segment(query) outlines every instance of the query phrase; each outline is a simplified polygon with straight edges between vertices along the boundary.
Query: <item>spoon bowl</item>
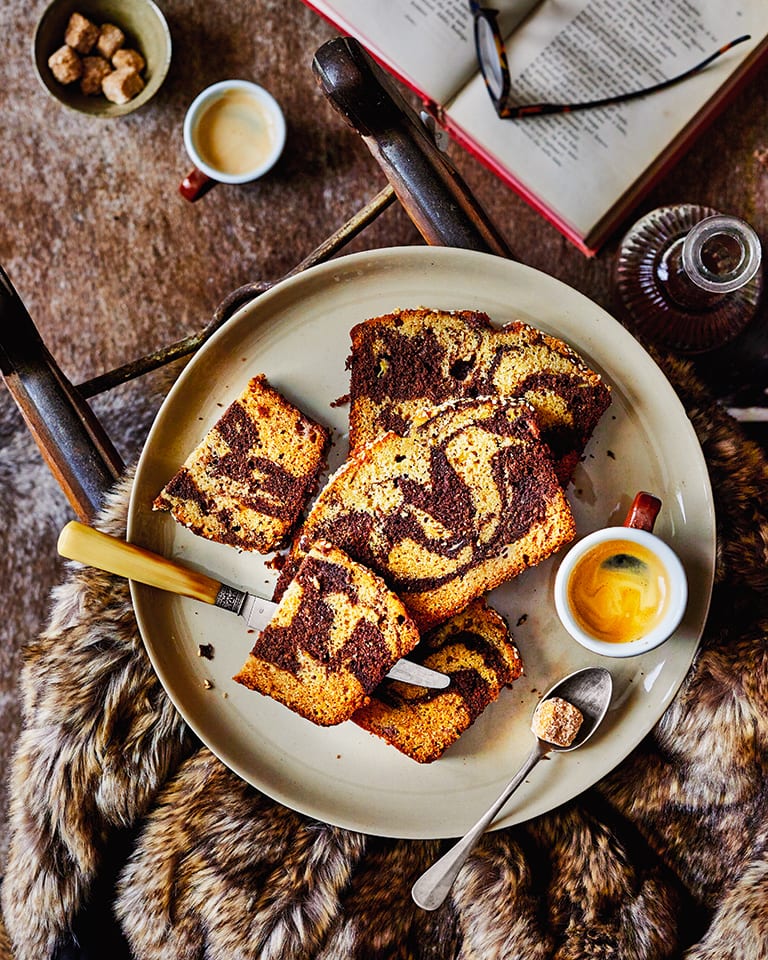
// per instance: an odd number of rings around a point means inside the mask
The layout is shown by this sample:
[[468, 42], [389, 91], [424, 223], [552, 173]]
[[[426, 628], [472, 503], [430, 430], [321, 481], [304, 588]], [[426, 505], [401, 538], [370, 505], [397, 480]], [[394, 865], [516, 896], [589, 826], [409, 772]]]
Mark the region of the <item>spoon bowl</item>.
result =
[[613, 684], [610, 672], [603, 667], [589, 667], [577, 671], [563, 678], [545, 693], [540, 702], [556, 697], [566, 700], [581, 712], [583, 720], [575, 739], [566, 746], [553, 744], [537, 737], [533, 748], [524, 763], [493, 804], [468, 832], [441, 858], [419, 877], [412, 889], [413, 901], [425, 910], [436, 910], [443, 902], [469, 853], [515, 791], [538, 762], [550, 752], [567, 753], [583, 745], [594, 733], [604, 718], [611, 701]]
[[572, 743], [566, 746], [548, 743], [546, 745], [551, 751], [562, 752], [570, 752], [581, 746], [590, 738], [604, 718], [611, 701], [612, 691], [612, 676], [607, 669], [600, 667], [591, 667], [576, 671], [562, 679], [546, 692], [540, 701], [542, 702], [556, 696], [567, 701], [580, 710], [584, 719], [580, 728]]

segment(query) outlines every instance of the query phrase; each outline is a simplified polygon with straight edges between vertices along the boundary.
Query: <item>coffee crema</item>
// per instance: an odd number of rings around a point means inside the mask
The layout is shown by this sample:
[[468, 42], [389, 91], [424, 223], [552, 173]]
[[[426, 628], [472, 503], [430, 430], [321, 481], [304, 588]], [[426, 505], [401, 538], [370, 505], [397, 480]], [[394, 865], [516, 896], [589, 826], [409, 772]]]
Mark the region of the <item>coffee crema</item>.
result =
[[568, 580], [567, 595], [573, 616], [582, 630], [599, 640], [616, 643], [632, 642], [645, 636], [661, 622], [667, 610], [670, 592], [669, 576], [664, 566], [655, 553], [643, 545], [629, 540], [618, 539], [598, 543], [578, 560]]
[[202, 160], [210, 167], [230, 176], [239, 176], [257, 170], [268, 161], [274, 149], [277, 137], [273, 119], [260, 101], [246, 90], [234, 89], [225, 92], [203, 109], [194, 127], [193, 136], [196, 148]]

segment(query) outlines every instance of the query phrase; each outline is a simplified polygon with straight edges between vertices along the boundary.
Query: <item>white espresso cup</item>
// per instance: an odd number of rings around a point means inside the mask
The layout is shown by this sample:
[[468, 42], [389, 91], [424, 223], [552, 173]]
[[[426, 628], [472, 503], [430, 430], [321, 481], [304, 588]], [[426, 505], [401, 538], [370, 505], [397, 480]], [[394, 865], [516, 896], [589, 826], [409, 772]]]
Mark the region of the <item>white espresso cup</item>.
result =
[[185, 116], [183, 134], [185, 148], [195, 167], [181, 182], [180, 191], [187, 200], [196, 201], [218, 183], [241, 184], [259, 179], [272, 168], [282, 153], [286, 137], [286, 125], [282, 110], [272, 95], [257, 84], [243, 80], [227, 80], [212, 85], [201, 92], [190, 105]]
[[643, 491], [637, 495], [623, 526], [603, 528], [588, 535], [569, 549], [558, 570], [555, 582], [555, 607], [563, 626], [574, 639], [592, 652], [609, 657], [620, 658], [638, 655], [653, 649], [671, 637], [682, 620], [687, 604], [687, 580], [681, 561], [669, 545], [651, 532], [662, 502]]

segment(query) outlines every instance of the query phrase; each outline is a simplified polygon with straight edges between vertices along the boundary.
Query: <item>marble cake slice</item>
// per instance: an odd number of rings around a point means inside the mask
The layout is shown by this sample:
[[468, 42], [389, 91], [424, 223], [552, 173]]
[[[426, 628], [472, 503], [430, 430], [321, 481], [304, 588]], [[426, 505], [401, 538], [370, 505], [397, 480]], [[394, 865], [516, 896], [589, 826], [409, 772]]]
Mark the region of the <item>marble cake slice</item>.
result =
[[368, 701], [370, 694], [397, 660], [412, 650], [419, 641], [419, 632], [400, 601], [387, 587], [382, 579], [329, 544], [321, 542], [312, 545], [285, 593], [270, 624], [260, 634], [246, 662], [234, 680], [276, 700], [318, 725], [333, 725], [343, 722]]
[[430, 763], [439, 758], [474, 722], [491, 702], [496, 700], [504, 687], [510, 685], [522, 674], [523, 666], [520, 656], [503, 618], [481, 598], [474, 601], [463, 611], [426, 634], [410, 658], [451, 676], [450, 686], [444, 690], [429, 690], [387, 679], [374, 691], [369, 703], [357, 711], [352, 718], [354, 722], [420, 763]]
[[422, 631], [449, 618], [475, 598], [549, 556], [575, 535], [573, 517], [546, 447], [540, 440], [536, 419], [529, 404], [511, 397], [454, 400], [411, 422], [404, 437], [391, 432], [379, 436], [347, 460], [324, 487], [297, 534], [278, 582], [276, 596], [281, 594], [310, 545], [318, 539], [328, 540], [382, 576], [404, 603]]
[[276, 548], [290, 533], [315, 489], [330, 439], [329, 431], [296, 408], [271, 386], [263, 374], [250, 379], [246, 388], [228, 408], [154, 500], [153, 509], [170, 511], [177, 521], [202, 537], [244, 549], [266, 553]]
[[350, 371], [350, 446], [355, 451], [388, 429], [403, 434], [415, 413], [457, 397], [506, 395], [525, 398], [537, 412], [542, 438], [551, 449], [559, 479], [564, 486], [568, 482], [599, 419], [610, 404], [610, 391], [597, 373], [566, 343], [518, 320], [498, 329], [486, 314], [473, 311], [448, 312], [423, 308], [402, 310], [357, 324], [351, 331], [352, 348], [348, 363]]

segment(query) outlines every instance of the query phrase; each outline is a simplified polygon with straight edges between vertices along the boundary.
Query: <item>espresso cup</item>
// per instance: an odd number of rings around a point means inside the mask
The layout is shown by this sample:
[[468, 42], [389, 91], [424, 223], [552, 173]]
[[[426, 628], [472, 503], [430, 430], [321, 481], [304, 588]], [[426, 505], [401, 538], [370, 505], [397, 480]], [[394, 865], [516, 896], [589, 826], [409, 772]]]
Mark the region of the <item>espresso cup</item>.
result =
[[670, 637], [681, 622], [687, 604], [687, 580], [683, 566], [675, 552], [651, 531], [662, 502], [642, 491], [636, 497], [623, 526], [604, 528], [586, 536], [571, 548], [563, 559], [555, 578], [555, 607], [563, 626], [574, 639], [592, 652], [609, 657], [630, 657], [652, 650]]
[[270, 93], [256, 84], [245, 80], [229, 80], [214, 84], [201, 92], [190, 105], [185, 116], [183, 134], [185, 147], [194, 167], [181, 183], [179, 192], [193, 203], [218, 183], [243, 184], [260, 178], [272, 168], [282, 153], [286, 137], [286, 124], [281, 108]]

